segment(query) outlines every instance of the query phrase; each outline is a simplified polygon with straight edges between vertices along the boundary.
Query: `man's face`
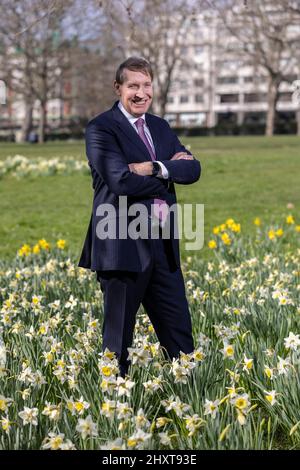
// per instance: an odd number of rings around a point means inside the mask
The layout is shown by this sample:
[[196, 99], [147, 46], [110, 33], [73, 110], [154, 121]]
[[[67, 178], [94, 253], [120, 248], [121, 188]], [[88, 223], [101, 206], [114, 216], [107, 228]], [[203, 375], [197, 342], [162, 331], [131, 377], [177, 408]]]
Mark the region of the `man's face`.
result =
[[120, 100], [125, 109], [132, 115], [136, 117], [140, 117], [147, 112], [151, 104], [153, 95], [153, 90], [151, 78], [148, 74], [143, 73], [139, 71], [131, 71], [125, 68], [124, 73], [125, 79], [123, 84], [118, 84], [115, 80], [114, 86], [117, 94], [120, 98]]

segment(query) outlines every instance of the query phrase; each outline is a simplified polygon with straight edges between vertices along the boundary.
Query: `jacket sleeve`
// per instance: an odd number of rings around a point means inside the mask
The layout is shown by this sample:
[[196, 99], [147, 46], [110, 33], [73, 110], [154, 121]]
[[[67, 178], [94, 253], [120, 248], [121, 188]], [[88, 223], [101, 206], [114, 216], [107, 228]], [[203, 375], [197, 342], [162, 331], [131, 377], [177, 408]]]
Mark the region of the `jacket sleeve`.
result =
[[[195, 158], [192, 160], [163, 160], [163, 164], [164, 164], [169, 173], [168, 181], [180, 184], [191, 184], [195, 182], [200, 178], [201, 172], [201, 166], [199, 161]], [[168, 125], [169, 129], [169, 133], [171, 131], [174, 144], [173, 147], [173, 155], [178, 152], [185, 152], [192, 156], [191, 151], [189, 151], [182, 145], [177, 136], [171, 129]]]
[[159, 179], [152, 176], [141, 176], [130, 172], [126, 158], [119, 147], [114, 135], [110, 130], [101, 128], [96, 123], [91, 123], [87, 125], [86, 134], [86, 153], [90, 164], [102, 178], [112, 193], [119, 195], [152, 197], [163, 196], [167, 194], [166, 185]]

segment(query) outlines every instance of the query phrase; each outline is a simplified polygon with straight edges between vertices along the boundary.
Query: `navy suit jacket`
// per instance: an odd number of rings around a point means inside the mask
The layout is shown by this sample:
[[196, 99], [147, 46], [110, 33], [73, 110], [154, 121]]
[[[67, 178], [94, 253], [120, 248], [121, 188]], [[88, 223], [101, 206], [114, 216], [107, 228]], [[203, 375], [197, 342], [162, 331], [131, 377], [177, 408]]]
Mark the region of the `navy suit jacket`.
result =
[[[169, 206], [176, 202], [174, 183], [185, 184], [191, 184], [199, 179], [201, 172], [200, 162], [194, 158], [193, 160], [170, 160], [175, 153], [182, 151], [189, 153], [181, 143], [166, 121], [158, 116], [146, 113], [145, 118], [151, 133], [156, 153], [156, 159], [163, 162], [169, 173], [168, 180], [152, 176], [140, 176], [129, 171], [128, 163], [151, 161], [151, 157], [145, 145], [126, 117], [120, 110], [117, 100], [111, 109], [97, 116], [88, 123], [86, 130], [86, 152], [92, 176], [94, 193], [93, 206], [90, 222], [79, 263], [80, 267], [88, 268], [93, 271], [104, 270], [117, 270], [139, 272], [144, 271], [149, 264], [151, 254], [149, 240], [139, 238], [135, 240], [131, 238], [101, 239], [96, 235], [96, 226], [101, 220], [101, 216], [96, 216], [97, 206], [108, 202], [116, 208], [116, 218], [117, 226], [123, 216], [119, 211], [119, 196], [123, 195], [127, 196], [128, 207], [132, 204], [137, 202], [145, 204], [149, 209], [154, 197], [164, 199]], [[170, 224], [171, 240], [176, 266], [180, 267], [179, 240], [174, 235], [174, 225]]]

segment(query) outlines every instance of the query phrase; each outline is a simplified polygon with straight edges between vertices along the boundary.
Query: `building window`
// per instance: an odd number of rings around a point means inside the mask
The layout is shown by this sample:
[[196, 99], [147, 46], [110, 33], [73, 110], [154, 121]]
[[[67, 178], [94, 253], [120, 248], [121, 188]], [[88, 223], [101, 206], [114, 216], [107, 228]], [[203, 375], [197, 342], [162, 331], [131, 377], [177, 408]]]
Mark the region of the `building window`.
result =
[[244, 95], [244, 102], [247, 103], [254, 103], [265, 102], [267, 98], [267, 95], [264, 93], [249, 93]]
[[244, 65], [243, 61], [241, 60], [219, 60], [221, 61], [217, 61], [217, 66], [224, 69], [228, 70], [229, 69], [235, 69]]
[[174, 97], [172, 96], [168, 96], [167, 99], [167, 103], [171, 104], [174, 103]]
[[195, 46], [195, 54], [197, 55], [201, 55], [203, 53], [204, 49], [202, 46]]
[[180, 103], [188, 103], [189, 101], [189, 97], [186, 95], [181, 95], [180, 98]]
[[279, 101], [288, 102], [290, 102], [292, 99], [292, 93], [288, 92], [283, 92], [279, 93]]
[[225, 113], [217, 113], [217, 123], [220, 124], [237, 124], [237, 113], [229, 112]]
[[224, 95], [219, 95], [220, 97], [220, 103], [238, 103], [239, 99], [239, 95], [237, 94], [222, 94]]
[[217, 83], [220, 84], [234, 84], [238, 83], [238, 77], [218, 77], [217, 79]]
[[299, 78], [298, 77], [296, 74], [290, 74], [292, 75], [287, 75], [284, 77], [284, 81], [289, 82], [287, 83], [292, 83]]
[[244, 124], [260, 124], [264, 125], [266, 121], [266, 113], [264, 112], [246, 112], [244, 115]]
[[194, 86], [197, 87], [202, 87], [204, 83], [204, 80], [202, 79], [195, 79], [194, 82]]
[[203, 103], [203, 95], [199, 94], [196, 94], [195, 97], [195, 102], [198, 103]]
[[253, 77], [251, 76], [246, 76], [248, 77], [244, 77], [244, 83], [252, 83], [253, 81]]

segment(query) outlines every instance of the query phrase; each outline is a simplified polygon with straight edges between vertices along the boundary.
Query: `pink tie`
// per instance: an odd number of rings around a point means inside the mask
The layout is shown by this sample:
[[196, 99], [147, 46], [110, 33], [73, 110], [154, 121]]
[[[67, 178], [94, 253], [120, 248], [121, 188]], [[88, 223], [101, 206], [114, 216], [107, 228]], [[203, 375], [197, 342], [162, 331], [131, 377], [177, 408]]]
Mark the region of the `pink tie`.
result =
[[[138, 133], [140, 137], [144, 143], [147, 148], [152, 160], [156, 160], [156, 158], [155, 154], [145, 133], [144, 128], [144, 120], [143, 118], [139, 118], [135, 123], [136, 126], [138, 130]], [[158, 218], [163, 222], [166, 220], [168, 213], [168, 206], [165, 201], [161, 199], [155, 198], [154, 201], [154, 215]]]

